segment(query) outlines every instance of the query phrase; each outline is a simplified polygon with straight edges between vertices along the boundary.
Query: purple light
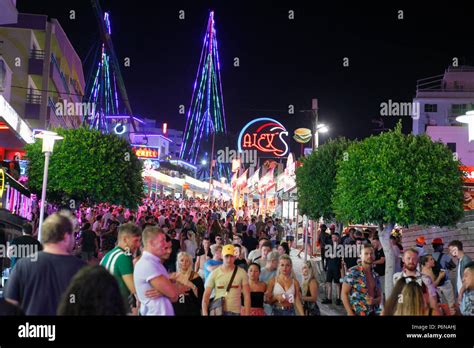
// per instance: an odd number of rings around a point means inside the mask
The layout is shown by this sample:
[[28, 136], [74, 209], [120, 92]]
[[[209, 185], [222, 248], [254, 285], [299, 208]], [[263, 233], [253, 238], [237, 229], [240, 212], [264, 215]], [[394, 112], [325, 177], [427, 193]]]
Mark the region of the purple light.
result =
[[160, 134], [139, 134], [131, 133], [135, 135], [134, 136], [151, 137], [160, 137], [172, 143], [175, 143], [172, 140]]

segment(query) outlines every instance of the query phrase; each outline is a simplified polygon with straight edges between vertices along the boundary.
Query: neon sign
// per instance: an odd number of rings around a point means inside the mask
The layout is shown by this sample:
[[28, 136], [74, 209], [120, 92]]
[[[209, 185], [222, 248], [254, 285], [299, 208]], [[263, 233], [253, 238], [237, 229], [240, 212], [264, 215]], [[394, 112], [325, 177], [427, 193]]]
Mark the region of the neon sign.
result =
[[137, 157], [141, 158], [158, 159], [160, 154], [160, 152], [158, 149], [150, 147], [132, 147], [132, 151], [134, 152]]
[[2, 198], [4, 189], [5, 187], [5, 180], [4, 171], [1, 167], [0, 169], [0, 198]]
[[284, 137], [288, 137], [288, 132], [284, 126], [279, 122], [271, 118], [268, 118], [258, 118], [246, 124], [240, 133], [238, 140], [238, 148], [239, 152], [243, 152], [245, 150], [255, 149], [260, 152], [261, 155], [272, 157], [283, 157], [287, 154], [289, 149], [288, 144]]

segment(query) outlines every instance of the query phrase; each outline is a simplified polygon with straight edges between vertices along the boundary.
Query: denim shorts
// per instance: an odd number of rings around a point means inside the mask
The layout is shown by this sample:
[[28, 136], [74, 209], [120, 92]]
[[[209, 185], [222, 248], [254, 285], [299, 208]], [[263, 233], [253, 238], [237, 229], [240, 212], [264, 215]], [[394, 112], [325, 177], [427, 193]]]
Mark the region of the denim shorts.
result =
[[296, 315], [294, 307], [285, 308], [276, 306], [273, 306], [272, 311], [272, 315], [275, 316], [294, 316]]

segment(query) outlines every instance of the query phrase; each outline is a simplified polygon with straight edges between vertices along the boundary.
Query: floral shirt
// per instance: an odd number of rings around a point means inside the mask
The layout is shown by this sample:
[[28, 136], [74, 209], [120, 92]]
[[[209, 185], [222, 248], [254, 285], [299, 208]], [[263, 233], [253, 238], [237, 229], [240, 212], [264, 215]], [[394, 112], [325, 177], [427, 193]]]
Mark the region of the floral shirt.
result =
[[461, 312], [463, 316], [474, 316], [474, 290], [466, 290], [463, 295], [462, 301], [461, 304]]
[[[375, 314], [380, 314], [380, 307], [368, 305], [368, 301], [369, 291], [367, 287], [367, 280], [361, 261], [359, 261], [357, 265], [349, 269], [343, 280], [343, 282], [351, 286], [351, 289], [349, 295], [350, 304], [356, 316], [367, 316], [375, 311]], [[375, 281], [375, 293], [374, 298], [377, 298], [381, 292], [381, 285], [379, 275], [374, 271], [371, 272]]]

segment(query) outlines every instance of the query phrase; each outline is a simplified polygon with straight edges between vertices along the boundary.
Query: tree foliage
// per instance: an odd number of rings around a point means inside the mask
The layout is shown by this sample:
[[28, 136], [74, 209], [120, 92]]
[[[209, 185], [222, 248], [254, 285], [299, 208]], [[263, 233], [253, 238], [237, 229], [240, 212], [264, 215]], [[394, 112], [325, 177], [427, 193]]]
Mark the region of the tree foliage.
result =
[[463, 174], [459, 167], [460, 162], [454, 159], [452, 152], [442, 143], [434, 142], [426, 135], [403, 135], [400, 123], [395, 130], [368, 138], [361, 142], [349, 146], [347, 160], [339, 162], [336, 178], [337, 182], [334, 199], [334, 207], [337, 217], [344, 221], [350, 221], [358, 223], [397, 223], [403, 225], [413, 224], [446, 226], [455, 224], [463, 215], [463, 194], [462, 190]]
[[296, 172], [296, 177], [298, 197], [298, 203], [300, 212], [316, 220], [322, 217], [329, 220], [333, 220], [335, 216], [332, 206], [332, 198], [336, 184], [335, 180], [337, 168], [337, 161], [342, 160], [347, 149], [352, 142], [342, 137], [327, 142], [319, 147], [317, 151], [312, 152], [311, 155], [303, 159], [303, 166], [298, 168]]
[[[50, 160], [47, 193], [48, 201], [60, 204], [64, 204], [70, 201], [94, 203], [107, 202], [114, 204], [121, 204], [128, 207], [136, 207], [143, 195], [142, 163], [132, 152], [131, 146], [124, 139], [112, 134], [103, 134], [97, 130], [91, 130], [84, 128], [76, 129], [56, 129], [55, 131], [65, 138], [56, 143]], [[35, 143], [26, 146], [28, 161], [29, 188], [36, 193], [41, 192], [44, 166], [44, 155], [42, 151], [42, 141], [38, 139]]]

